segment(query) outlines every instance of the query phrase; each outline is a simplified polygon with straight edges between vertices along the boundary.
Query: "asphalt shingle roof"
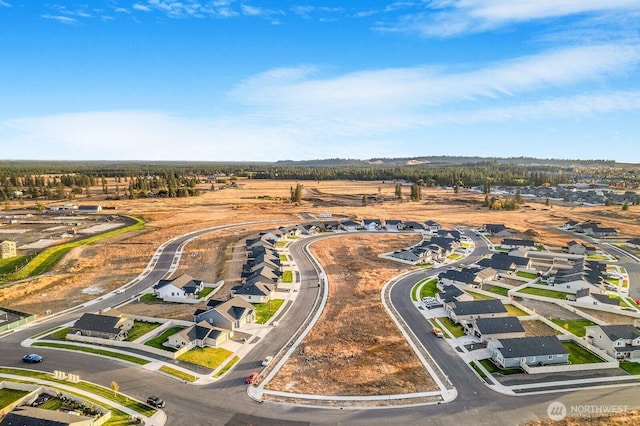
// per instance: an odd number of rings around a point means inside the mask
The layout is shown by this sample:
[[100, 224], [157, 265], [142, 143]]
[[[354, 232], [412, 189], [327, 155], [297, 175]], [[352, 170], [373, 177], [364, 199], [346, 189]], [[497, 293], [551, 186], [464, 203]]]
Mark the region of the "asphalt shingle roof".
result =
[[568, 354], [568, 351], [556, 336], [534, 336], [529, 337], [506, 339], [498, 339], [503, 347], [498, 349], [505, 359], [512, 358], [520, 358], [534, 356], [543, 356], [563, 354]]

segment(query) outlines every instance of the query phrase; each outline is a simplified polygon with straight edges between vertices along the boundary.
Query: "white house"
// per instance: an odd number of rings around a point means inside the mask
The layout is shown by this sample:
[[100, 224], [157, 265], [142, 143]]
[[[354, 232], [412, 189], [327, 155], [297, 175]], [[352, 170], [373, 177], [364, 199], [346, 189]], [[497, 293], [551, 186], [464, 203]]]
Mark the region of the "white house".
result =
[[154, 295], [159, 298], [165, 300], [165, 299], [178, 302], [182, 299], [196, 299], [200, 291], [204, 289], [204, 283], [200, 280], [196, 280], [187, 274], [183, 274], [171, 280], [163, 279], [153, 286]]

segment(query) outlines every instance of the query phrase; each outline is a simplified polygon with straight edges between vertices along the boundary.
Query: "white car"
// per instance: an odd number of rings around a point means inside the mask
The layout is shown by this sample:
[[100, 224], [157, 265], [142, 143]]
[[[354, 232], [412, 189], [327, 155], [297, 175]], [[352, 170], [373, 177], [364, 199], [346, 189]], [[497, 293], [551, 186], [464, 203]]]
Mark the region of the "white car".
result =
[[262, 362], [262, 366], [267, 366], [272, 362], [273, 358], [273, 356], [267, 356]]

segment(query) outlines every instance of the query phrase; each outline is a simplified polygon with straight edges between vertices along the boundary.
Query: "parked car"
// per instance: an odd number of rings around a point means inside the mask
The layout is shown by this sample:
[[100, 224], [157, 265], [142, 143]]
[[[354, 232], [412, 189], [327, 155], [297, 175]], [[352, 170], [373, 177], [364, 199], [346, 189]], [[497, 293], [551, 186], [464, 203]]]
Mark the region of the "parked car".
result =
[[22, 359], [24, 362], [31, 363], [38, 363], [43, 361], [43, 357], [40, 355], [33, 353], [32, 354], [28, 354], [23, 356]]
[[267, 366], [272, 362], [273, 358], [273, 356], [267, 356], [262, 362], [262, 366]]
[[425, 303], [425, 307], [428, 309], [438, 308], [439, 307], [443, 307], [443, 304], [437, 301], [435, 301], [431, 303]]
[[432, 330], [435, 335], [440, 338], [444, 337], [444, 335], [441, 329], [437, 327], [433, 327], [433, 330]]
[[158, 408], [164, 408], [166, 404], [164, 400], [154, 395], [150, 395], [147, 400], [147, 404], [153, 407]]
[[258, 373], [256, 372], [252, 372], [245, 380], [245, 381], [247, 384], [251, 384], [255, 382], [256, 381], [258, 377]]

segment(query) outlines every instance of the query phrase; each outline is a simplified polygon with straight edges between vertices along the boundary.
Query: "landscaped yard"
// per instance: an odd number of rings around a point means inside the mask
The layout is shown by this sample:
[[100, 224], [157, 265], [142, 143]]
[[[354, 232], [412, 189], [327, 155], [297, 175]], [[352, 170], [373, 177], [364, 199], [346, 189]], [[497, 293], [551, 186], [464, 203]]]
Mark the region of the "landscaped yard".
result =
[[504, 305], [508, 313], [508, 316], [528, 316], [529, 314], [525, 311], [513, 305], [509, 304]]
[[416, 301], [420, 301], [425, 297], [434, 297], [439, 291], [437, 287], [438, 279], [436, 278], [429, 279], [423, 280], [416, 284], [416, 292], [419, 287], [419, 295]]
[[554, 290], [534, 288], [535, 287], [527, 287], [518, 291], [517, 293], [521, 293], [552, 298], [562, 300], [566, 300], [566, 296], [572, 293], [568, 293]]
[[266, 302], [268, 303], [254, 304], [256, 311], [256, 322], [259, 324], [264, 324], [273, 316], [283, 303], [285, 301], [282, 299], [276, 299]]
[[5, 407], [18, 400], [29, 393], [29, 392], [10, 389], [2, 388], [4, 389], [0, 389], [0, 409]]
[[195, 348], [178, 357], [179, 360], [206, 367], [213, 370], [222, 364], [232, 353], [232, 352], [222, 348], [216, 348], [207, 347], [203, 348]]
[[130, 331], [129, 329], [128, 336], [125, 341], [131, 342], [135, 340], [156, 328], [160, 326], [160, 323], [155, 323], [139, 321], [134, 321], [134, 325]]
[[495, 286], [490, 286], [486, 288], [483, 290], [490, 292], [498, 294], [504, 296], [508, 296], [508, 293], [509, 289], [503, 287]]
[[162, 344], [167, 341], [168, 337], [184, 329], [183, 327], [176, 326], [169, 328], [159, 335], [151, 339], [144, 342], [145, 345], [159, 349], [175, 352], [175, 349], [168, 347], [163, 346]]
[[573, 364], [578, 364], [595, 363], [604, 362], [601, 358], [582, 347], [574, 342], [568, 341], [562, 343], [569, 352], [569, 361]]
[[145, 294], [140, 297], [140, 301], [144, 303], [163, 303], [163, 300], [158, 298], [154, 294], [150, 293], [146, 293], [148, 294]]
[[283, 254], [279, 254], [279, 260], [282, 262], [287, 262], [289, 260], [287, 255]]
[[588, 326], [596, 325], [595, 323], [589, 320], [585, 319], [567, 320], [552, 318], [551, 321], [557, 325], [564, 328], [573, 334], [579, 337], [584, 337], [586, 332], [585, 327]]
[[630, 374], [631, 375], [640, 375], [640, 363], [636, 362], [630, 362], [626, 361], [624, 362], [620, 362], [620, 368], [624, 370]]
[[516, 276], [527, 279], [533, 279], [537, 278], [537, 274], [528, 272], [521, 271], [517, 271], [516, 274]]
[[484, 359], [479, 361], [485, 368], [491, 374], [498, 373], [502, 375], [521, 374], [524, 372], [521, 369], [517, 368], [505, 369], [501, 369], [488, 359]]
[[284, 270], [282, 276], [282, 281], [285, 283], [292, 283], [293, 281], [293, 271], [289, 270]]
[[[438, 319], [443, 325], [443, 326], [447, 328], [454, 337], [462, 337], [465, 335], [463, 327], [461, 325], [453, 323], [448, 317], [439, 317]], [[446, 333], [445, 335], [447, 337], [448, 337]]]
[[49, 338], [57, 340], [66, 340], [66, 335], [72, 332], [72, 327], [65, 327], [50, 334], [48, 337]]
[[49, 347], [72, 350], [115, 358], [125, 361], [141, 365], [149, 364], [147, 363], [151, 362], [145, 359], [126, 354], [90, 347], [59, 343], [41, 342], [34, 342], [31, 346]]
[[234, 356], [234, 358], [227, 362], [215, 375], [216, 378], [219, 378], [232, 368], [240, 359], [238, 356]]
[[467, 294], [471, 295], [474, 299], [475, 300], [488, 300], [497, 299], [494, 297], [485, 295], [475, 292], [470, 291], [466, 291]]
[[203, 290], [198, 293], [198, 299], [205, 299], [209, 294], [215, 290], [213, 287], [205, 287]]

